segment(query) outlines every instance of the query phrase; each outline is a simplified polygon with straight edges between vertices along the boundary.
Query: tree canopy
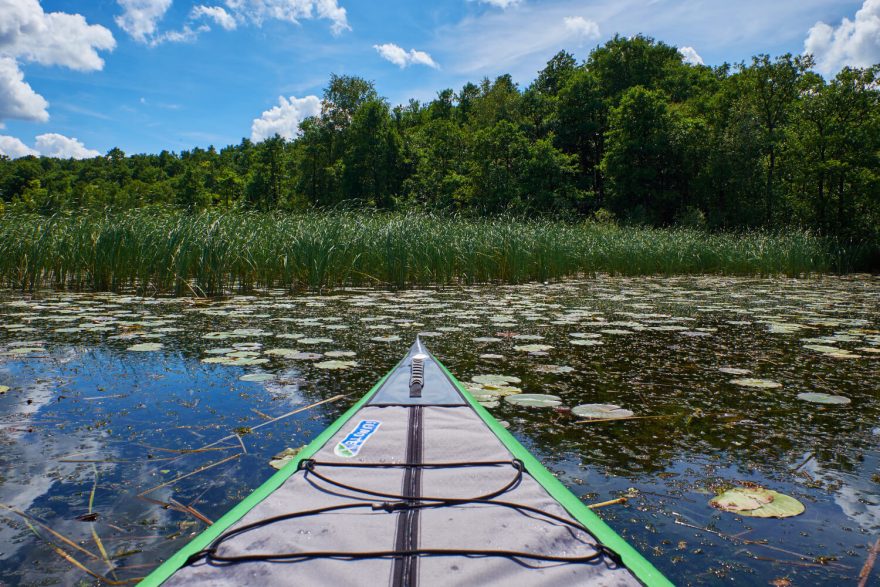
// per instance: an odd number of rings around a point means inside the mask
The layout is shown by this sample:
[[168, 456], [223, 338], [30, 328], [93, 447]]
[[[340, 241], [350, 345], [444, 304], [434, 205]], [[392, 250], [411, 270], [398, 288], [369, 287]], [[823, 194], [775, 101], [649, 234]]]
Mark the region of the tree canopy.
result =
[[321, 113], [302, 122], [299, 135], [291, 140], [276, 136], [256, 144], [244, 138], [238, 145], [170, 153], [128, 155], [117, 148], [95, 159], [69, 160], [29, 157], [12, 160], [0, 157], [0, 209], [52, 213], [67, 210], [165, 205], [191, 210], [240, 207], [266, 211], [341, 206], [387, 209], [415, 207], [478, 214], [510, 213], [590, 215], [658, 226], [684, 224], [720, 228], [801, 226], [832, 236], [877, 242], [880, 235], [880, 67], [847, 68], [828, 81], [814, 71], [810, 56], [755, 56], [750, 62], [714, 67], [686, 64], [676, 48], [643, 36], [615, 37], [580, 60], [561, 50], [525, 89], [506, 75], [439, 91], [435, 100], [392, 107], [371, 82], [360, 77], [332, 75], [323, 96]]

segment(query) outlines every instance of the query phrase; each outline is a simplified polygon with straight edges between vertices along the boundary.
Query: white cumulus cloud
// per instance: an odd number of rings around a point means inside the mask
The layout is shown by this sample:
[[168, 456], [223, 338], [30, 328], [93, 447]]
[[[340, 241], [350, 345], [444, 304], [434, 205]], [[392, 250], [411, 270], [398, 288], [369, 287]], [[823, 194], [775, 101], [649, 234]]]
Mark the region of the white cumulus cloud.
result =
[[396, 44], [390, 43], [373, 46], [382, 58], [402, 68], [412, 65], [423, 65], [434, 68], [439, 68], [438, 65], [428, 53], [413, 49], [408, 52]]
[[805, 52], [815, 56], [817, 69], [824, 73], [833, 74], [846, 66], [865, 67], [880, 63], [880, 0], [865, 0], [861, 8], [857, 11], [853, 20], [845, 17], [837, 27], [819, 21], [809, 31], [804, 44]]
[[600, 35], [599, 24], [592, 20], [587, 19], [582, 16], [568, 16], [563, 19], [565, 29], [574, 35], [583, 39], [597, 39]]
[[158, 32], [158, 23], [164, 16], [172, 4], [172, 0], [117, 0], [118, 5], [123, 9], [123, 13], [115, 18], [116, 24], [138, 42], [147, 43], [156, 37]]
[[76, 138], [70, 137], [55, 133], [47, 133], [36, 136], [35, 149], [43, 156], [67, 159], [71, 158], [76, 159], [93, 158], [102, 155], [99, 151], [86, 148], [84, 144]]
[[321, 110], [321, 101], [316, 95], [311, 95], [301, 98], [292, 96], [288, 99], [283, 96], [279, 96], [279, 105], [263, 112], [259, 118], [253, 120], [251, 139], [255, 142], [260, 142], [277, 134], [286, 139], [291, 139], [299, 134], [299, 125], [306, 118], [320, 114]]
[[18, 138], [6, 135], [0, 135], [0, 154], [10, 158], [14, 159], [30, 155], [40, 155], [37, 151], [27, 146], [20, 140]]
[[203, 17], [210, 19], [227, 31], [236, 29], [238, 24], [234, 17], [223, 8], [219, 6], [212, 6], [198, 5], [193, 8], [190, 15], [191, 19], [196, 19]]
[[25, 80], [21, 67], [21, 62], [33, 62], [48, 66], [61, 66], [80, 71], [91, 71], [103, 69], [104, 61], [97, 51], [115, 49], [115, 41], [111, 32], [103, 26], [88, 24], [82, 15], [57, 12], [45, 13], [38, 0], [0, 0], [0, 128], [4, 119], [13, 118], [43, 122], [48, 120], [47, 103]]
[[96, 157], [102, 155], [99, 151], [88, 148], [78, 139], [55, 133], [47, 133], [36, 136], [34, 148], [29, 147], [18, 138], [6, 135], [0, 135], [0, 154], [5, 155], [13, 159], [30, 155], [67, 159], [82, 159]]
[[105, 62], [98, 54], [98, 50], [111, 50], [115, 48], [115, 41], [111, 32], [103, 26], [88, 24], [82, 15], [57, 12], [45, 13], [37, 0], [0, 0], [0, 55], [49, 66], [56, 65], [82, 71], [101, 70]]
[[702, 58], [693, 47], [687, 46], [681, 47], [678, 50], [682, 57], [683, 62], [693, 65], [704, 65], [704, 62]]
[[0, 128], [4, 127], [2, 121], [6, 119], [17, 119], [44, 122], [48, 120], [49, 116], [47, 109], [48, 103], [45, 99], [34, 91], [29, 84], [24, 81], [24, 77], [15, 60], [9, 57], [0, 57]]

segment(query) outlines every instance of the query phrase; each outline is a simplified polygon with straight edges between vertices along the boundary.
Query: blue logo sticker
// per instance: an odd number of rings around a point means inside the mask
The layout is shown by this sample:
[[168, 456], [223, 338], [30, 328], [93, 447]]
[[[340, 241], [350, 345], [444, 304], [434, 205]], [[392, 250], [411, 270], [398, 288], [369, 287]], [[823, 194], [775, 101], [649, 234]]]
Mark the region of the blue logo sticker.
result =
[[361, 420], [353, 430], [340, 442], [335, 447], [334, 452], [337, 456], [348, 458], [356, 456], [369, 438], [381, 425], [381, 421], [369, 420]]

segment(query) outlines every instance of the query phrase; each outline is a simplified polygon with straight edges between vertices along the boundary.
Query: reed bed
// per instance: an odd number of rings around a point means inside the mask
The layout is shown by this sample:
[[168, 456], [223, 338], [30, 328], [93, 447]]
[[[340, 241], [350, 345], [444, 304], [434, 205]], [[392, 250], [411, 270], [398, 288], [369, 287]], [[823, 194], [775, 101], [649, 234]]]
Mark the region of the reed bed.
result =
[[134, 290], [143, 293], [212, 295], [263, 288], [322, 291], [337, 287], [370, 285], [398, 288], [433, 285], [542, 281], [599, 273], [634, 275], [670, 274], [797, 275], [847, 270], [854, 259], [849, 250], [807, 232], [793, 231], [775, 234], [764, 232], [716, 233], [680, 228], [662, 229], [504, 217], [480, 218], [433, 215], [424, 213], [311, 212], [294, 214], [241, 212], [189, 214], [169, 211], [142, 209], [115, 214], [42, 216], [14, 214], [0, 215], [0, 284], [28, 291], [48, 287], [107, 291]]

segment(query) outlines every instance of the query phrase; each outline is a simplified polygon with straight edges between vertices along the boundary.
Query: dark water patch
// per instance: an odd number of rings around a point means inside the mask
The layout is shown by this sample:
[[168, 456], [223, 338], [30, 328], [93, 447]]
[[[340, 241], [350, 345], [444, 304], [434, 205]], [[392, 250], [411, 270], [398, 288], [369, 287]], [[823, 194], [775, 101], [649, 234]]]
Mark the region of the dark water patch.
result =
[[[91, 579], [52, 548], [52, 542], [95, 572], [123, 580], [144, 575], [270, 476], [273, 456], [312, 440], [398, 360], [417, 333], [490, 410], [587, 504], [626, 496], [628, 501], [596, 511], [679, 584], [763, 584], [786, 577], [795, 584], [830, 585], [855, 578], [880, 528], [880, 398], [880, 280], [869, 277], [764, 280], [709, 277], [703, 278], [607, 278], [562, 284], [405, 291], [352, 290], [331, 296], [291, 296], [275, 291], [208, 302], [171, 298], [147, 299], [115, 295], [46, 294], [36, 297], [0, 293], [0, 385], [10, 389], [0, 395], [0, 502], [14, 509], [0, 512], [0, 581], [13, 585]], [[712, 508], [708, 502], [718, 493], [748, 482], [794, 497], [806, 506], [804, 514], [784, 519], [750, 518]], [[569, 409], [581, 404], [611, 404], [633, 412], [618, 419], [584, 419]], [[818, 404], [797, 398], [800, 393], [849, 397], [850, 404]], [[514, 403], [503, 400], [521, 393], [556, 396], [557, 401]], [[89, 552], [79, 552], [31, 520], [37, 520]], [[742, 385], [742, 379], [778, 383]]]

